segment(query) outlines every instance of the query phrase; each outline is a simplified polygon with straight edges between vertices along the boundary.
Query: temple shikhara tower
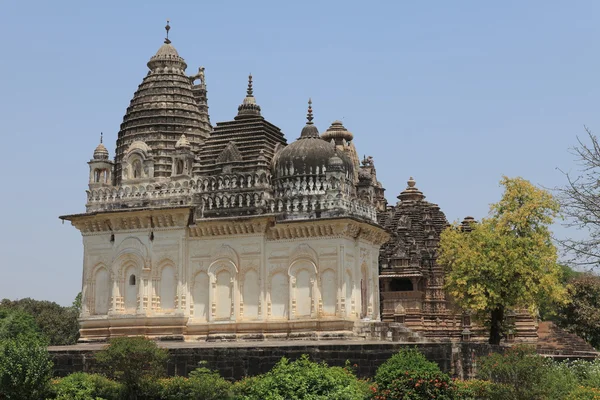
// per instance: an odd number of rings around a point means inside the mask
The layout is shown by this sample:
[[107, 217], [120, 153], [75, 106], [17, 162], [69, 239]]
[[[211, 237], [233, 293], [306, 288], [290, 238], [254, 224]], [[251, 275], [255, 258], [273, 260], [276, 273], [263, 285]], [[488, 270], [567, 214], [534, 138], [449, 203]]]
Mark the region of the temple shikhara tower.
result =
[[[240, 88], [240, 106], [231, 112], [232, 120], [211, 124], [204, 67], [188, 76], [186, 63], [168, 37], [147, 64], [148, 70], [125, 112], [116, 143], [116, 153], [112, 159], [101, 140], [89, 163], [89, 186], [84, 213], [62, 216], [82, 233], [84, 250], [81, 327], [81, 341], [103, 340], [118, 335], [142, 335], [190, 340], [359, 337], [367, 325], [402, 324], [422, 337], [460, 339], [475, 335], [468, 315], [453, 309], [443, 290], [444, 271], [435, 261], [440, 232], [447, 226], [447, 219], [436, 204], [428, 203], [412, 178], [394, 206], [388, 205], [372, 157], [359, 158], [352, 133], [338, 120], [321, 134], [313, 121], [313, 107], [309, 99], [305, 125], [289, 142], [279, 128], [262, 116], [250, 75], [247, 88]], [[298, 120], [303, 120], [304, 110], [298, 110]]]

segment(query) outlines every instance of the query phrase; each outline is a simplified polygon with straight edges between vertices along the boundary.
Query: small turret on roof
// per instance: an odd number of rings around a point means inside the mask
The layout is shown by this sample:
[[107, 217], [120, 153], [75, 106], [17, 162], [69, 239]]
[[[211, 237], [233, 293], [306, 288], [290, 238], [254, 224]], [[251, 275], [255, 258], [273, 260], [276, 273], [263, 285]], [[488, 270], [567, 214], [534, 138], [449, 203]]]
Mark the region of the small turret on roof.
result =
[[93, 154], [93, 159], [98, 160], [108, 160], [109, 156], [109, 152], [103, 144], [103, 135], [101, 132], [100, 138], [100, 142], [96, 148]]

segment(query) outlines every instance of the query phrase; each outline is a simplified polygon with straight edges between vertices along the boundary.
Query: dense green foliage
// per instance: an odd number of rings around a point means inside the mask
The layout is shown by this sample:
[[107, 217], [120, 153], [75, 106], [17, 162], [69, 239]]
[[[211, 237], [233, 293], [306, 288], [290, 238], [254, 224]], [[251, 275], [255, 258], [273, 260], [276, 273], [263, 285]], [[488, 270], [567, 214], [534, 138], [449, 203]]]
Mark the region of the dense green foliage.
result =
[[135, 399], [142, 386], [144, 380], [160, 378], [164, 376], [166, 372], [166, 363], [168, 358], [168, 354], [167, 350], [159, 348], [154, 341], [141, 337], [119, 337], [110, 340], [109, 345], [105, 348], [97, 353], [95, 357], [101, 372], [108, 377], [124, 384], [129, 397]]
[[414, 400], [435, 398], [442, 400], [450, 400], [452, 395], [452, 385], [449, 376], [441, 371], [437, 364], [429, 361], [419, 352], [415, 349], [403, 349], [380, 366], [375, 375], [375, 383], [372, 396], [377, 400], [399, 399]]
[[53, 365], [46, 347], [46, 342], [35, 334], [31, 336], [20, 334], [13, 338], [6, 338], [0, 339], [0, 399], [15, 400], [27, 400], [43, 398], [48, 388], [49, 381], [52, 375], [52, 369]]
[[0, 300], [0, 310], [19, 310], [30, 314], [41, 331], [48, 339], [50, 345], [66, 345], [75, 344], [78, 338], [79, 332], [78, 316], [80, 311], [77, 307], [77, 300], [72, 307], [64, 307], [54, 302], [33, 300], [29, 298], [13, 301], [6, 299]]
[[560, 307], [557, 313], [556, 321], [558, 325], [574, 333], [583, 338], [596, 348], [600, 350], [600, 277], [592, 274], [582, 274], [569, 281], [568, 291], [569, 303]]
[[369, 386], [367, 382], [359, 380], [348, 366], [344, 367], [330, 367], [325, 363], [316, 363], [309, 360], [308, 356], [304, 355], [299, 359], [291, 362], [283, 357], [270, 371], [265, 374], [241, 380], [234, 385], [235, 398], [241, 400], [360, 400], [365, 399], [369, 391]]
[[43, 336], [34, 319], [30, 314], [20, 310], [16, 310], [0, 307], [0, 340], [7, 339], [15, 339], [21, 336], [42, 338]]
[[98, 374], [89, 374], [81, 373], [74, 373], [64, 378], [53, 380], [50, 390], [51, 395], [50, 399], [63, 400], [95, 400], [100, 398], [106, 400], [120, 400], [124, 398], [125, 394], [125, 389], [123, 385]]
[[457, 226], [446, 230], [441, 234], [439, 263], [446, 268], [445, 286], [450, 294], [460, 308], [473, 311], [481, 321], [489, 321], [490, 331], [489, 343], [497, 345], [506, 334], [505, 313], [515, 309], [528, 309], [535, 313], [542, 303], [548, 301], [565, 302], [567, 293], [561, 282], [561, 270], [557, 263], [557, 251], [552, 242], [549, 227], [558, 210], [558, 204], [549, 193], [520, 178], [511, 179], [504, 177], [501, 182], [505, 189], [502, 199], [491, 207], [489, 218], [470, 225], [467, 229]]

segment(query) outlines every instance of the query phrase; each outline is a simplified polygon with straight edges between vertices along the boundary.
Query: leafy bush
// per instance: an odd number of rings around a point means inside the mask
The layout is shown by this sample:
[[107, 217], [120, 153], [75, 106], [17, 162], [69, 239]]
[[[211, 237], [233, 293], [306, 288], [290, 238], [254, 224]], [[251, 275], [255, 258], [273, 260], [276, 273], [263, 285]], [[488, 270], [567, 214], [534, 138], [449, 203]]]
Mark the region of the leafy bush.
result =
[[0, 398], [12, 400], [27, 400], [43, 398], [47, 390], [52, 373], [53, 365], [46, 347], [46, 342], [35, 336], [20, 335], [15, 339], [6, 339], [0, 340]]
[[407, 371], [397, 377], [384, 387], [375, 386], [375, 391], [372, 396], [375, 400], [391, 400], [395, 399], [412, 400], [431, 399], [448, 400], [452, 400], [452, 384], [448, 375], [439, 371], [435, 372], [427, 371]]
[[600, 359], [596, 359], [593, 361], [577, 360], [568, 365], [575, 375], [580, 385], [593, 388], [600, 389]]
[[330, 367], [325, 363], [318, 363], [310, 361], [307, 355], [303, 355], [300, 359], [290, 362], [285, 356], [270, 371], [265, 374], [244, 379], [235, 383], [234, 388], [235, 398], [241, 400], [298, 400], [302, 399], [313, 400], [360, 400], [365, 399], [369, 391], [369, 386], [367, 382], [358, 379], [348, 365], [344, 368], [340, 367]]
[[514, 388], [514, 399], [521, 400], [527, 400], [543, 398], [548, 398], [550, 388], [543, 386], [547, 381], [547, 375], [550, 371], [552, 365], [552, 361], [538, 355], [532, 346], [516, 345], [506, 350], [503, 354], [497, 353], [493, 353], [479, 359], [477, 378], [488, 380], [495, 383], [505, 384]]
[[453, 388], [453, 400], [506, 400], [514, 398], [513, 388], [507, 385], [495, 383], [489, 381], [474, 379], [465, 381], [459, 380], [454, 381]]
[[582, 386], [579, 386], [570, 393], [564, 400], [600, 400], [600, 389]]
[[88, 374], [80, 372], [74, 373], [64, 378], [53, 380], [51, 390], [54, 399], [59, 400], [94, 400], [98, 399], [109, 400], [119, 400], [124, 399], [125, 393], [125, 389], [123, 385], [98, 374]]
[[231, 394], [232, 384], [220, 376], [218, 372], [202, 367], [193, 371], [189, 374], [189, 378], [178, 377], [163, 379], [159, 381], [160, 387], [161, 399], [166, 400], [184, 400], [188, 399], [203, 400], [222, 400], [230, 398]]
[[449, 376], [441, 371], [437, 364], [429, 361], [417, 349], [403, 349], [395, 354], [378, 368], [374, 379], [375, 383], [372, 395], [374, 399], [382, 400], [387, 399], [449, 399], [451, 395], [451, 384]]
[[106, 376], [124, 384], [130, 397], [135, 398], [140, 390], [144, 379], [153, 379], [163, 377], [166, 371], [166, 364], [168, 356], [167, 350], [159, 348], [156, 343], [143, 337], [118, 337], [110, 340], [109, 345], [105, 348], [97, 353], [95, 357], [99, 368]]

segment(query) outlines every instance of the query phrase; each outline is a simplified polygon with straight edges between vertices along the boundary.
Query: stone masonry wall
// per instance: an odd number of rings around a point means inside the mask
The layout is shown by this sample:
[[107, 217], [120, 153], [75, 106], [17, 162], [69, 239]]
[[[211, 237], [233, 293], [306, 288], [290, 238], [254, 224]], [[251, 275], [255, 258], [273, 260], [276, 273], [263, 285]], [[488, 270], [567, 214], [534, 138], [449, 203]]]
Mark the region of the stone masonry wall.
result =
[[[468, 378], [474, 376], [475, 358], [495, 350], [487, 344], [463, 343], [432, 343], [404, 344], [384, 342], [336, 343], [316, 342], [318, 343], [300, 343], [277, 345], [270, 344], [197, 346], [188, 343], [182, 344], [170, 343], [165, 345], [170, 353], [168, 368], [168, 375], [186, 375], [198, 366], [198, 362], [205, 361], [208, 368], [216, 369], [227, 379], [234, 380], [267, 372], [283, 357], [294, 359], [298, 358], [303, 354], [308, 354], [313, 361], [324, 361], [333, 366], [343, 366], [348, 359], [352, 365], [357, 364], [356, 370], [359, 377], [373, 377], [378, 366], [404, 347], [416, 347], [430, 360], [438, 363], [442, 370], [455, 377]], [[87, 350], [84, 345], [68, 346], [50, 350], [54, 360], [55, 376], [62, 376], [79, 371], [89, 372], [93, 370], [95, 350]]]

